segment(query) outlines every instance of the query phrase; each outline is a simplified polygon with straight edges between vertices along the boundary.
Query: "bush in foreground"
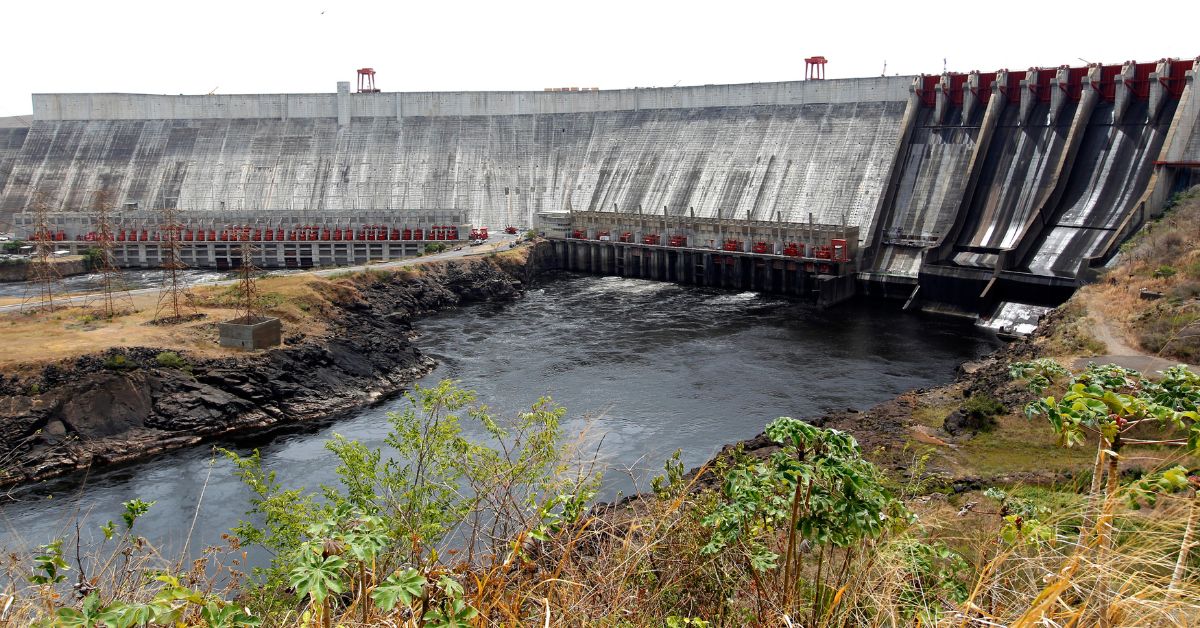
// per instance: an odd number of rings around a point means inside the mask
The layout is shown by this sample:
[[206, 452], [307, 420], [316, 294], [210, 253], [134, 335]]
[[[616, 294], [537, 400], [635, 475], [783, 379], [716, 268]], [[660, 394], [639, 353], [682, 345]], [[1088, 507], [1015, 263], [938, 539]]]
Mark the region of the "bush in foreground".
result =
[[[1188, 553], [1197, 523], [1196, 478], [1173, 464], [1128, 482], [1120, 472], [1120, 445], [1159, 427], [1164, 446], [1195, 452], [1198, 379], [1177, 369], [1156, 384], [1130, 371], [1098, 366], [1073, 377], [1048, 362], [1014, 365], [1013, 373], [1050, 395], [1030, 406], [1030, 415], [1047, 417], [1070, 446], [1101, 436], [1092, 491], [1078, 500], [1020, 489], [992, 489], [953, 513], [918, 494], [920, 462], [909, 484], [897, 485], [866, 459], [851, 435], [783, 417], [766, 428], [777, 449], [764, 459], [735, 452], [693, 475], [684, 472], [677, 454], [645, 495], [620, 505], [591, 504], [598, 483], [593, 463], [560, 433], [563, 410], [544, 400], [515, 417], [501, 420], [449, 382], [411, 393], [406, 411], [392, 414], [386, 448], [375, 449], [338, 437], [327, 444], [338, 460], [339, 484], [311, 492], [288, 488], [253, 455], [225, 454], [252, 493], [251, 522], [238, 525], [225, 550], [208, 549], [189, 569], [161, 557], [133, 529], [150, 504], [129, 501], [123, 521], [104, 526], [108, 555], [72, 556], [73, 539], [52, 539], [36, 556], [9, 561], [0, 599], [1, 621], [24, 625], [370, 626], [576, 625], [582, 622], [611, 626], [868, 625], [1181, 625], [1200, 615], [1195, 556]], [[242, 547], [250, 543], [271, 550], [273, 563], [248, 575], [238, 571]], [[488, 437], [469, 441], [462, 433], [465, 421], [480, 424]]]

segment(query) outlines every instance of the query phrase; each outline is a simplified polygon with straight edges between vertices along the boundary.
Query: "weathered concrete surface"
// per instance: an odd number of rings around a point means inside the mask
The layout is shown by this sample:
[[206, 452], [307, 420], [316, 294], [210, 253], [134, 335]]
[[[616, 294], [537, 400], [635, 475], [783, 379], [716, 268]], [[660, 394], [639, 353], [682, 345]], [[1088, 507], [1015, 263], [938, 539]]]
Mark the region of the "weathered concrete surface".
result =
[[1122, 119], [1116, 119], [1112, 105], [1100, 107], [1094, 112], [1082, 145], [1073, 165], [1064, 196], [1049, 218], [1048, 229], [1024, 263], [1034, 274], [1072, 276], [1077, 272], [1080, 261], [1100, 253], [1110, 234], [1134, 208], [1144, 192], [1163, 144], [1176, 102], [1171, 101], [1156, 118], [1150, 118], [1144, 101], [1130, 105]]
[[357, 118], [340, 129], [335, 118], [36, 121], [16, 156], [0, 200], [0, 216], [23, 210], [40, 191], [67, 208], [87, 207], [92, 189], [110, 187], [117, 203], [138, 202], [145, 208], [173, 202], [183, 209], [212, 210], [270, 209], [294, 212], [351, 209], [415, 211], [407, 208], [459, 208], [474, 225], [533, 224], [536, 212], [564, 208], [631, 211], [686, 213], [693, 207], [699, 216], [730, 216], [807, 221], [811, 212], [816, 222], [862, 226], [867, 234], [896, 142], [903, 102], [865, 102], [503, 116]]
[[[28, 134], [28, 127], [0, 127], [0, 195], [4, 191], [7, 180], [12, 168]], [[0, 223], [6, 222], [1, 216]]]
[[250, 351], [268, 348], [280, 345], [282, 341], [282, 326], [279, 318], [253, 317], [249, 316], [218, 323], [219, 335], [219, 342], [221, 346], [239, 348]]
[[961, 109], [950, 112], [942, 122], [937, 121], [934, 108], [922, 108], [916, 127], [900, 157], [900, 174], [891, 207], [884, 208], [888, 216], [887, 224], [883, 226], [880, 255], [875, 266], [878, 271], [890, 274], [916, 277], [921, 263], [920, 249], [939, 240], [946, 234], [958, 211], [967, 181], [967, 166], [974, 148], [983, 111], [980, 107], [966, 120]]
[[493, 116], [771, 105], [789, 105], [904, 101], [908, 96], [912, 75], [833, 80], [711, 85], [661, 88], [640, 88], [578, 92], [495, 91], [491, 92], [424, 92], [344, 94], [340, 99], [337, 93], [205, 95], [85, 94], [34, 94], [34, 117], [39, 120], [252, 119], [337, 118], [342, 111], [351, 118], [372, 118]]

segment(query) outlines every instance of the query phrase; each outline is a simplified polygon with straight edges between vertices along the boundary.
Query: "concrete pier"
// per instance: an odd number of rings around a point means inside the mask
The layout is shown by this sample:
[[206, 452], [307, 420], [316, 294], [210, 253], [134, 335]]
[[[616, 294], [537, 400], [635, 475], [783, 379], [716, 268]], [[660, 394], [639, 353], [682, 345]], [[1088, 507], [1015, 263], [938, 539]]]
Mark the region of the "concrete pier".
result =
[[679, 247], [578, 239], [557, 239], [550, 242], [562, 270], [673, 282], [704, 287], [742, 291], [753, 291], [812, 299], [820, 306], [831, 306], [856, 296], [853, 262], [811, 258], [790, 259], [778, 255]]

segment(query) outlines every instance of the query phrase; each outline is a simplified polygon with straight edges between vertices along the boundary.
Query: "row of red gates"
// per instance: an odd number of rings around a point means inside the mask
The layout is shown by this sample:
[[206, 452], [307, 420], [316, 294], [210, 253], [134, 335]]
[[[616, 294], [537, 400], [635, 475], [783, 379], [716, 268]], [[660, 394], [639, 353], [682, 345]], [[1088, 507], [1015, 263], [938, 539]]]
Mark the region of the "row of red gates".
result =
[[[383, 225], [368, 225], [357, 228], [351, 227], [333, 227], [317, 225], [302, 225], [285, 228], [265, 228], [249, 226], [225, 226], [220, 229], [183, 227], [177, 230], [177, 240], [186, 242], [227, 241], [258, 241], [262, 242], [283, 241], [456, 241], [460, 239], [458, 227], [453, 225], [436, 225], [429, 228], [401, 228]], [[125, 229], [114, 230], [112, 237], [117, 242], [159, 241], [168, 239], [170, 231], [159, 228]], [[99, 233], [92, 231], [75, 237], [75, 241], [98, 241], [101, 237]], [[64, 230], [48, 233], [52, 240], [63, 241], [68, 239]], [[485, 230], [480, 229], [471, 231], [472, 237], [478, 238]]]

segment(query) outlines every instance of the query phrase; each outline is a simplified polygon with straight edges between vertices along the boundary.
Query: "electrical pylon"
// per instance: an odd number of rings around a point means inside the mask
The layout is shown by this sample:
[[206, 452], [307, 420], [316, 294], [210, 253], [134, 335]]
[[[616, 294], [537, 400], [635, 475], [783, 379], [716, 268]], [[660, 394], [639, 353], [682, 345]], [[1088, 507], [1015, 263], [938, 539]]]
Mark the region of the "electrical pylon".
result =
[[156, 321], [181, 322], [185, 315], [185, 309], [194, 312], [192, 305], [192, 296], [180, 277], [180, 271], [187, 269], [180, 256], [181, 244], [181, 234], [183, 226], [179, 219], [177, 208], [165, 202], [160, 210], [159, 245], [161, 259], [162, 277], [154, 319]]
[[85, 300], [85, 306], [96, 306], [103, 316], [110, 319], [121, 312], [121, 306], [130, 311], [134, 310], [133, 302], [120, 271], [116, 266], [113, 251], [115, 241], [108, 193], [102, 189], [94, 194], [92, 211], [96, 232], [95, 248], [99, 251], [94, 258], [94, 271], [100, 275], [100, 292], [89, 295]]
[[49, 205], [40, 194], [34, 201], [34, 223], [31, 235], [34, 248], [29, 264], [29, 280], [26, 286], [26, 293], [21, 306], [21, 311], [56, 310], [55, 295], [61, 292], [60, 274], [54, 260], [55, 234], [49, 223]]
[[258, 303], [258, 292], [255, 278], [258, 269], [254, 265], [253, 258], [256, 248], [251, 240], [251, 233], [249, 228], [243, 228], [240, 233], [241, 265], [239, 270], [240, 278], [240, 293], [239, 314], [245, 324], [251, 324], [258, 320], [259, 316]]

